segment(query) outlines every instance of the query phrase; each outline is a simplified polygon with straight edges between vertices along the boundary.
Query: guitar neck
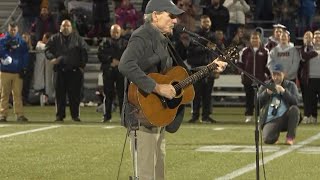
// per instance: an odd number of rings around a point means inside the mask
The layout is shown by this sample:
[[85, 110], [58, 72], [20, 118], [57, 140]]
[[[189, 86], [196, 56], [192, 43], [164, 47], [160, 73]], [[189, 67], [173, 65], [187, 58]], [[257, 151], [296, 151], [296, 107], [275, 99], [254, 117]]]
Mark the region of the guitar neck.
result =
[[178, 91], [185, 88], [186, 87], [193, 84], [199, 80], [205, 77], [210, 74], [210, 72], [214, 70], [215, 69], [217, 65], [214, 63], [212, 63], [210, 64], [193, 74], [188, 77], [182, 81], [181, 81], [177, 84], [174, 85], [175, 90]]

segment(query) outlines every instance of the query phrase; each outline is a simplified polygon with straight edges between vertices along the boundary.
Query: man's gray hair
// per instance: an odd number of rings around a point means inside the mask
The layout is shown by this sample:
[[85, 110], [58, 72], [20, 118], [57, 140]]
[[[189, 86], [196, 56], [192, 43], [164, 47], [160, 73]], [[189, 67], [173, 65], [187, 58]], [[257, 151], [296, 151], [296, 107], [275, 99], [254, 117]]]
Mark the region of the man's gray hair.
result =
[[150, 14], [144, 14], [144, 22], [151, 23], [153, 21], [152, 17], [152, 13], [148, 13]]

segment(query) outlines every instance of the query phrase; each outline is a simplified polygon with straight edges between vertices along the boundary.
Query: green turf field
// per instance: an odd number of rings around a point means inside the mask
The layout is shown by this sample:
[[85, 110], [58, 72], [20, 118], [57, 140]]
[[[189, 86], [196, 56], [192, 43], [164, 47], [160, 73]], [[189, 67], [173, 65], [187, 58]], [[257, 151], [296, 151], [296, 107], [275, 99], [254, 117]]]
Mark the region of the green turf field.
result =
[[[63, 123], [53, 123], [55, 107], [26, 107], [25, 111], [30, 123], [16, 123], [14, 118], [10, 115], [9, 122], [0, 124], [0, 179], [25, 179], [29, 180], [56, 179], [98, 180], [102, 179], [111, 180], [116, 179], [126, 132], [124, 128], [119, 126], [119, 114], [115, 113], [112, 123], [104, 124], [100, 122], [102, 115], [95, 112], [95, 108], [91, 107], [81, 108], [81, 123], [72, 123], [69, 115]], [[217, 178], [224, 179], [255, 179], [254, 123], [244, 124], [243, 108], [214, 108], [213, 117], [219, 122], [215, 124], [203, 124], [199, 123], [193, 124], [184, 123], [179, 131], [174, 134], [166, 134], [167, 149], [166, 164], [166, 180], [212, 180]], [[266, 175], [267, 179], [291, 180], [312, 179], [319, 179], [320, 172], [320, 125], [303, 125], [298, 126], [297, 138], [294, 146], [283, 145], [285, 134], [280, 135], [280, 145], [263, 145]], [[126, 180], [132, 173], [132, 161], [129, 149], [129, 143], [127, 142], [119, 179]], [[187, 109], [185, 121], [190, 118], [190, 109]], [[260, 171], [260, 178], [264, 180], [262, 165]]]

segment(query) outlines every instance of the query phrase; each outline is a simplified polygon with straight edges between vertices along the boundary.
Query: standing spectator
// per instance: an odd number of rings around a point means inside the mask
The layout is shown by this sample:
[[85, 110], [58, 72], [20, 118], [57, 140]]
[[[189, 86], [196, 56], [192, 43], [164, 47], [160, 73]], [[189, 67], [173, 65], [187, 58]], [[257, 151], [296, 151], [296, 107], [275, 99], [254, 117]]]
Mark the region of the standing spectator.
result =
[[302, 95], [302, 97], [304, 108], [304, 117], [302, 121], [304, 123], [310, 123], [310, 118], [311, 114], [309, 106], [310, 102], [311, 101], [307, 101], [306, 91], [308, 90], [309, 86], [309, 75], [310, 59], [315, 57], [319, 54], [315, 51], [314, 47], [313, 38], [313, 34], [311, 31], [307, 31], [304, 35], [303, 39], [304, 45], [299, 49], [301, 58], [300, 64], [298, 72], [298, 78]]
[[319, 101], [320, 97], [320, 75], [319, 71], [320, 67], [320, 32], [319, 30], [314, 32], [314, 48], [313, 52], [305, 53], [302, 54], [302, 60], [305, 64], [305, 73], [304, 73], [306, 77], [304, 78], [305, 82], [306, 83], [304, 87], [306, 102], [305, 107], [306, 111], [304, 116], [308, 118], [304, 120], [307, 123], [317, 123], [317, 105]]
[[227, 38], [230, 39], [233, 37], [234, 37], [235, 33], [240, 25], [244, 26], [245, 22], [245, 13], [249, 12], [250, 11], [250, 7], [246, 2], [245, 0], [227, 0], [223, 3], [223, 7], [224, 6], [228, 9], [230, 18], [227, 33]]
[[32, 43], [31, 36], [29, 33], [26, 32], [22, 34], [22, 37], [25, 42], [26, 42], [28, 49], [29, 54], [29, 58], [25, 73], [23, 77], [22, 76], [23, 82], [22, 94], [23, 104], [25, 105], [29, 104], [29, 94], [31, 86], [33, 75], [34, 68], [34, 64], [36, 57]]
[[[119, 62], [122, 54], [125, 49], [128, 41], [121, 37], [121, 32], [122, 30], [120, 26], [116, 24], [111, 26], [110, 32], [111, 38], [107, 38], [105, 42], [104, 41], [98, 50], [98, 57], [101, 64], [101, 69], [103, 72], [103, 81], [104, 103], [104, 117], [102, 122], [110, 122], [112, 117], [112, 105], [114, 100], [115, 94], [117, 94], [120, 110], [120, 114], [122, 110], [123, 99], [124, 85], [124, 79], [123, 75], [119, 72], [118, 67]], [[115, 91], [116, 88], [116, 93]]]
[[289, 37], [289, 33], [288, 31], [284, 31], [281, 36], [280, 39], [280, 43], [276, 47], [271, 50], [268, 61], [267, 65], [270, 70], [275, 64], [280, 64], [284, 67], [283, 71], [285, 79], [295, 82], [297, 76], [300, 60], [300, 56], [296, 48], [289, 45], [289, 40], [288, 42]]
[[205, 8], [203, 14], [209, 16], [211, 20], [212, 24], [211, 29], [212, 31], [221, 30], [224, 32], [226, 32], [229, 21], [229, 17], [230, 18], [228, 9], [221, 4], [221, 0], [211, 0], [211, 5]]
[[92, 14], [94, 26], [93, 27], [88, 34], [89, 37], [98, 37], [96, 36], [102, 37], [107, 35], [106, 29], [107, 31], [110, 20], [110, 15], [109, 11], [108, 0], [93, 0], [93, 5]]
[[[257, 21], [272, 21], [274, 18], [272, 12], [273, 7], [272, 6], [272, 1], [270, 0], [256, 0], [256, 6], [254, 18]], [[263, 24], [258, 23], [258, 26], [260, 26]], [[267, 28], [269, 28], [270, 27], [264, 26], [262, 27]]]
[[289, 2], [288, 0], [273, 0], [273, 13], [276, 21], [284, 25], [291, 34], [290, 35], [290, 39], [294, 42], [295, 42], [296, 36], [295, 32], [296, 30], [296, 20], [298, 16], [298, 12], [300, 5], [300, 0], [294, 0]]
[[22, 11], [22, 26], [20, 30], [22, 33], [25, 32], [30, 32], [30, 28], [36, 17], [38, 17], [40, 14], [40, 8], [41, 0], [20, 0], [19, 5]]
[[50, 37], [50, 33], [45, 33], [43, 36], [42, 40], [37, 42], [36, 48], [37, 52], [36, 54], [36, 58], [33, 76], [34, 83], [33, 84], [33, 89], [36, 91], [40, 91], [44, 92], [45, 88], [45, 75], [46, 63], [48, 62], [45, 56], [44, 49], [45, 51], [45, 46], [48, 41]]
[[35, 47], [37, 43], [42, 40], [44, 33], [48, 32], [52, 33], [56, 33], [58, 29], [57, 25], [53, 17], [49, 11], [47, 7], [42, 7], [44, 8], [41, 8], [40, 16], [36, 18], [35, 22], [32, 25], [31, 32], [32, 32], [34, 36], [34, 40], [33, 44]]
[[121, 4], [115, 11], [116, 24], [120, 25], [124, 30], [129, 30], [131, 31], [137, 28], [138, 24], [139, 21], [141, 17], [138, 11], [134, 8], [133, 4], [131, 4], [130, 0], [122, 0]]
[[286, 27], [284, 25], [280, 24], [274, 24], [273, 27], [273, 35], [268, 38], [268, 41], [266, 45], [264, 46], [270, 51], [276, 46], [279, 44], [280, 38], [282, 33], [285, 29]]
[[316, 12], [316, 8], [317, 4], [316, 5], [316, 0], [300, 0], [300, 9], [299, 13], [300, 21], [299, 35], [301, 36], [305, 33], [304, 32], [309, 30], [310, 32], [312, 29], [312, 25], [314, 17]]
[[[237, 64], [244, 70], [254, 76], [258, 79], [263, 82], [266, 80], [267, 74], [269, 74], [269, 70], [266, 66], [268, 59], [268, 55], [269, 51], [265, 48], [261, 42], [260, 36], [258, 32], [253, 32], [250, 38], [250, 42], [249, 46], [244, 48], [240, 53], [240, 58]], [[246, 76], [242, 73], [241, 74], [241, 81], [244, 86], [244, 88], [246, 96], [246, 107], [245, 114], [246, 118], [245, 121], [246, 123], [251, 121], [252, 119], [253, 114], [254, 110], [254, 86], [258, 87], [257, 86], [260, 84], [253, 83], [251, 79]]]
[[277, 92], [273, 92], [265, 87], [261, 86], [258, 93], [258, 100], [262, 106], [262, 110], [261, 117], [259, 123], [262, 130], [262, 135], [263, 141], [267, 144], [273, 144], [277, 142], [281, 131], [287, 131], [286, 139], [285, 143], [289, 145], [293, 145], [296, 134], [296, 129], [298, 125], [299, 121], [299, 109], [297, 105], [298, 101], [298, 90], [296, 84], [290, 81], [284, 79], [284, 67], [280, 64], [275, 64], [270, 68], [272, 75], [272, 80], [269, 82], [274, 84], [276, 91]]
[[65, 118], [66, 96], [68, 96], [70, 107], [71, 116], [73, 121], [80, 121], [79, 114], [79, 108], [81, 97], [81, 90], [83, 82], [83, 77], [84, 69], [88, 60], [87, 45], [83, 39], [79, 35], [72, 31], [71, 21], [67, 20], [63, 20], [61, 25], [60, 32], [53, 35], [49, 40], [46, 45], [45, 52], [46, 57], [54, 66], [56, 81], [55, 80], [56, 102], [56, 121], [61, 122]]
[[[200, 113], [200, 108], [202, 104], [202, 122], [212, 123], [216, 123], [216, 121], [210, 117], [212, 105], [211, 100], [211, 95], [214, 83], [214, 77], [213, 72], [211, 75], [202, 79], [194, 84], [195, 93], [195, 97], [193, 101], [192, 112], [192, 118], [187, 122], [191, 123], [195, 123], [199, 119]], [[191, 65], [191, 70], [195, 71], [195, 72], [203, 68], [207, 65], [213, 61], [215, 55], [211, 52], [198, 45], [191, 44], [188, 49], [189, 49], [189, 54], [187, 60], [188, 64]], [[214, 32], [211, 31], [211, 21], [209, 17], [203, 14], [200, 21], [200, 29], [196, 33], [202, 36], [211, 41], [211, 42], [204, 41], [199, 43], [205, 44], [204, 45], [212, 48], [216, 48], [212, 43], [214, 40]]]
[[25, 74], [28, 63], [28, 48], [26, 43], [18, 33], [18, 27], [16, 23], [13, 22], [8, 24], [8, 31], [3, 38], [0, 39], [0, 57], [1, 61], [0, 66], [0, 85], [1, 89], [0, 98], [0, 122], [6, 122], [8, 114], [9, 104], [9, 98], [12, 92], [13, 98], [13, 102], [14, 112], [16, 116], [18, 121], [24, 122], [29, 120], [24, 116], [23, 109], [22, 94], [23, 78]]

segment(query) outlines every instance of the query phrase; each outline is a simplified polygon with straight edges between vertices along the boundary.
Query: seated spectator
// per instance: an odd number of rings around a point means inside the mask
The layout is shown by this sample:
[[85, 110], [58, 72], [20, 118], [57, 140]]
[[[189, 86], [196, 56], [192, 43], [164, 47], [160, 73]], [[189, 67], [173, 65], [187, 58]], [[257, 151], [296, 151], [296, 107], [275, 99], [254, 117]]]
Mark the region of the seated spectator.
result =
[[211, 5], [207, 6], [204, 10], [203, 15], [207, 15], [210, 17], [212, 24], [211, 29], [212, 31], [216, 31], [218, 29], [222, 30], [225, 32], [226, 32], [230, 17], [229, 14], [229, 10], [225, 7], [223, 6], [222, 1], [223, 0], [212, 0], [211, 3]]
[[249, 12], [250, 11], [250, 7], [245, 0], [227, 0], [222, 4], [229, 10], [229, 14], [230, 18], [228, 27], [227, 34], [228, 39], [231, 39], [235, 34], [239, 26], [244, 25], [245, 23], [245, 13]]
[[116, 24], [120, 25], [124, 30], [131, 29], [133, 30], [137, 28], [139, 20], [142, 20], [140, 15], [139, 13], [130, 2], [130, 0], [122, 0], [122, 2], [120, 6], [115, 10], [115, 14]]
[[271, 69], [272, 76], [272, 80], [267, 84], [271, 84], [274, 86], [275, 92], [272, 91], [263, 86], [260, 87], [258, 94], [258, 100], [262, 107], [261, 112], [261, 116], [259, 124], [262, 131], [262, 135], [264, 143], [269, 144], [273, 144], [277, 142], [280, 134], [280, 132], [287, 132], [286, 139], [285, 143], [289, 145], [293, 145], [296, 134], [296, 129], [298, 125], [299, 121], [299, 109], [297, 105], [298, 101], [298, 90], [296, 84], [290, 81], [284, 79], [284, 67], [280, 64], [275, 64]]

